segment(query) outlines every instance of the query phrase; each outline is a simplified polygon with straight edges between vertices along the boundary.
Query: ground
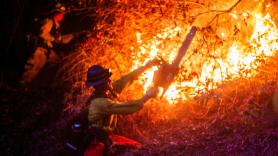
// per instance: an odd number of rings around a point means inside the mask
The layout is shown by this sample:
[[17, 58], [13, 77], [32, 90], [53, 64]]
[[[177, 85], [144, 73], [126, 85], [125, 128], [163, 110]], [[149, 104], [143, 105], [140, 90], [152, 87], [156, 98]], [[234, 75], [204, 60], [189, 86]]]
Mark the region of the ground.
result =
[[[273, 95], [276, 86], [274, 81], [269, 81], [261, 83], [251, 83], [247, 88], [245, 79], [237, 81], [228, 83], [208, 94], [203, 95], [176, 106], [167, 107], [167, 109], [173, 109], [162, 115], [170, 115], [163, 119], [153, 119], [151, 113], [154, 113], [154, 117], [159, 117], [152, 108], [156, 107], [157, 101], [152, 101], [142, 110], [138, 113], [126, 116], [122, 116], [119, 125], [118, 134], [135, 139], [143, 143], [142, 149], [128, 151], [118, 155], [222, 155], [226, 154], [231, 155], [275, 155], [278, 151], [278, 117], [273, 108], [272, 99], [269, 95]], [[1, 125], [2, 129], [1, 142], [1, 155], [63, 155], [64, 151], [63, 146], [65, 127], [68, 118], [70, 118], [70, 114], [63, 112], [63, 89], [59, 90], [44, 86], [27, 88], [22, 86], [2, 86], [1, 91]], [[245, 93], [252, 84], [255, 90]], [[242, 87], [236, 93], [234, 88]]]

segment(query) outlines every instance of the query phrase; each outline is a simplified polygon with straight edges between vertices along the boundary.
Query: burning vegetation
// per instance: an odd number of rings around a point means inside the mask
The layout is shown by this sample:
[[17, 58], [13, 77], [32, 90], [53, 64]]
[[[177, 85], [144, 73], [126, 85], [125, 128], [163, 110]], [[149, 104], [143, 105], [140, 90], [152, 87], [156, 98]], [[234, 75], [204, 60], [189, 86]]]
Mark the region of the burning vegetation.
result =
[[[194, 97], [213, 89], [217, 88], [221, 83], [242, 78], [253, 78], [258, 72], [257, 68], [266, 63], [270, 57], [276, 55], [278, 47], [278, 31], [276, 26], [277, 18], [274, 9], [277, 4], [271, 1], [255, 0], [250, 2], [242, 0], [225, 2], [221, 1], [166, 1], [144, 1], [140, 2], [130, 1], [115, 1], [111, 2], [99, 1], [96, 7], [97, 11], [97, 23], [93, 30], [94, 36], [81, 46], [77, 52], [64, 59], [66, 63], [62, 69], [65, 81], [71, 81], [76, 88], [82, 87], [84, 82], [86, 69], [92, 64], [100, 64], [112, 69], [115, 79], [128, 72], [144, 64], [148, 61], [154, 58], [161, 58], [169, 63], [172, 63], [182, 42], [192, 25], [197, 26], [198, 30], [197, 35], [194, 40], [180, 66], [179, 73], [174, 82], [170, 87], [165, 96], [166, 102], [171, 104], [186, 101], [186, 99]], [[143, 86], [144, 91], [152, 84], [154, 71], [158, 69], [151, 69], [144, 74], [139, 80], [137, 86]], [[135, 88], [136, 92], [135, 97], [143, 91]], [[130, 90], [134, 93], [134, 89]]]
[[[195, 37], [179, 67], [179, 73], [165, 94], [163, 98], [150, 101], [142, 111], [133, 115], [123, 117], [117, 130], [120, 133], [131, 132], [123, 135], [136, 138], [146, 144], [142, 149], [135, 152], [139, 154], [156, 155], [183, 154], [194, 155], [214, 153], [221, 154], [229, 152], [243, 154], [251, 154], [259, 152], [263, 154], [274, 154], [278, 149], [278, 145], [274, 138], [278, 138], [277, 129], [277, 117], [274, 113], [272, 98], [277, 87], [278, 66], [277, 62], [278, 40], [278, 29], [277, 2], [270, 0], [232, 0], [228, 1], [222, 0], [194, 0], [190, 1], [170, 0], [137, 1], [133, 0], [125, 0], [105, 1], [99, 0], [94, 8], [97, 14], [91, 17], [96, 19], [97, 23], [92, 29], [92, 37], [80, 46], [77, 52], [71, 54], [64, 59], [64, 64], [60, 71], [64, 81], [72, 83], [72, 89], [64, 95], [67, 106], [65, 110], [69, 111], [84, 106], [87, 96], [92, 92], [85, 87], [85, 74], [89, 66], [93, 64], [100, 64], [112, 70], [114, 80], [127, 73], [139, 67], [154, 58], [161, 58], [169, 63], [173, 61], [183, 40], [191, 27], [195, 25], [198, 29]], [[153, 68], [144, 73], [139, 80], [122, 93], [119, 99], [124, 101], [139, 98], [152, 83], [154, 73], [157, 68]], [[265, 143], [269, 141], [272, 145]]]
[[[278, 151], [278, 40], [278, 0], [272, 0], [91, 0], [50, 0], [45, 2], [34, 0], [10, 0], [7, 4], [7, 11], [3, 29], [7, 38], [3, 45], [7, 47], [3, 54], [3, 64], [8, 65], [6, 71], [1, 71], [0, 96], [1, 126], [2, 130], [0, 142], [1, 148], [1, 155], [22, 155], [35, 156], [64, 155], [67, 125], [71, 119], [85, 108], [87, 99], [95, 91], [85, 85], [87, 69], [95, 63], [110, 69], [113, 73], [111, 79], [115, 80], [155, 58], [159, 58], [170, 64], [174, 63], [180, 48], [189, 31], [196, 27], [197, 31], [190, 46], [180, 64], [173, 81], [162, 98], [159, 94], [157, 98], [148, 101], [140, 111], [131, 115], [119, 116], [118, 125], [114, 133], [136, 140], [143, 144], [142, 148], [136, 150], [126, 149], [121, 150], [118, 155], [253, 155], [277, 155]], [[57, 53], [61, 54], [61, 61], [52, 65], [46, 64], [31, 84], [26, 86], [18, 83], [19, 79], [28, 55], [32, 55], [37, 42], [32, 42], [29, 30], [35, 31], [36, 23], [39, 31], [40, 21], [50, 17], [52, 13], [51, 9], [57, 2], [62, 3], [66, 9], [65, 20], [61, 24], [62, 34], [69, 32], [77, 36], [71, 45], [64, 47], [58, 46]], [[136, 81], [130, 86], [124, 90], [117, 100], [122, 101], [127, 101], [141, 98], [148, 88], [153, 85], [155, 72], [162, 67], [158, 66], [149, 69]]]

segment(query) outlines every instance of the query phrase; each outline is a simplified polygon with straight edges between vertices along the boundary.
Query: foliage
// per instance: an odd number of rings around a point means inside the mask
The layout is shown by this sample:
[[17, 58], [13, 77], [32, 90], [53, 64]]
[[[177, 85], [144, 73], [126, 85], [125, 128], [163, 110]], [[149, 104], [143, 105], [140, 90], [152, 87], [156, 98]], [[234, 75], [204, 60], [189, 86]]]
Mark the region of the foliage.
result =
[[274, 138], [277, 138], [277, 127], [278, 115], [274, 110], [272, 98], [278, 86], [277, 76], [278, 70], [278, 65], [276, 60], [278, 56], [277, 55], [268, 61], [264, 66], [260, 68], [260, 74], [253, 78], [249, 79], [240, 79], [230, 82], [224, 83], [216, 89], [187, 101], [176, 106], [166, 106], [160, 103], [151, 102], [140, 112], [134, 115], [126, 117], [120, 123], [119, 133], [123, 135], [138, 139], [146, 145], [138, 151], [132, 151], [126, 152], [141, 155], [211, 155], [221, 155], [225, 153], [248, 155], [274, 155], [277, 150], [277, 143]]
[[[273, 125], [277, 120], [272, 108], [272, 97], [277, 86], [278, 67], [277, 56], [262, 61], [262, 67], [257, 68], [258, 74], [248, 78], [237, 78], [232, 81], [222, 82], [216, 89], [208, 91], [188, 100], [179, 102], [175, 105], [167, 105], [165, 101], [157, 99], [147, 103], [142, 111], [131, 115], [119, 117], [122, 119], [116, 132], [141, 141], [146, 145], [140, 150], [131, 152], [141, 155], [189, 155], [216, 154], [221, 155], [228, 152], [236, 154], [246, 154], [251, 155], [259, 151], [263, 154], [273, 154], [277, 145], [273, 138], [277, 137], [277, 126]], [[251, 28], [254, 24], [254, 20], [250, 20], [248, 24], [244, 19], [233, 20], [228, 14], [235, 10], [242, 13], [243, 9], [250, 12], [257, 10], [255, 1], [240, 0], [236, 1], [192, 1], [167, 0], [163, 1], [156, 0], [150, 1], [120, 1], [103, 1], [99, 0], [93, 8], [95, 12], [96, 24], [92, 29], [92, 37], [85, 42], [76, 52], [64, 58], [64, 64], [60, 71], [64, 81], [72, 83], [72, 89], [65, 94], [65, 101], [68, 105], [67, 110], [73, 110], [84, 106], [86, 99], [92, 90], [88, 90], [84, 84], [87, 67], [93, 64], [100, 64], [113, 70], [113, 81], [131, 70], [135, 51], [137, 51], [155, 37], [164, 44], [174, 44], [178, 45], [184, 36], [180, 35], [175, 38], [160, 38], [156, 36], [170, 26], [176, 27], [181, 26], [187, 28], [193, 24], [199, 27], [202, 38], [197, 38], [198, 44], [187, 59], [194, 60], [200, 59], [204, 62], [224, 57], [224, 53], [219, 54], [211, 53], [219, 46], [231, 44], [234, 39], [246, 44], [244, 46], [249, 47], [246, 37], [254, 33]], [[124, 101], [130, 100], [140, 97], [142, 90], [140, 84], [136, 83], [122, 94], [119, 100]], [[189, 71], [189, 75], [200, 70], [200, 65], [193, 66], [195, 61], [191, 61], [190, 68], [197, 71]], [[141, 42], [138, 42], [138, 32], [141, 36]], [[227, 34], [221, 36], [221, 31]]]

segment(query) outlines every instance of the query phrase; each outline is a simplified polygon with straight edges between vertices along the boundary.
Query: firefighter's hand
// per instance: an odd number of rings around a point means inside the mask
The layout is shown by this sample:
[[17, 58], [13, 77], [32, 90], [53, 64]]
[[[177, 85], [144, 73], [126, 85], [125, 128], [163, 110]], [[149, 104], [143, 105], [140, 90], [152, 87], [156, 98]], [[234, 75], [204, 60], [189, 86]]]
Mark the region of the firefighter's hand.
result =
[[162, 60], [158, 58], [154, 58], [154, 59], [149, 61], [146, 63], [146, 67], [150, 67], [160, 65], [162, 62]]
[[68, 35], [63, 35], [61, 41], [61, 43], [66, 44], [68, 44], [70, 42], [74, 39], [74, 35], [72, 34], [66, 34]]
[[158, 88], [156, 87], [152, 87], [148, 89], [143, 97], [143, 100], [146, 101], [151, 98], [156, 97], [158, 93]]

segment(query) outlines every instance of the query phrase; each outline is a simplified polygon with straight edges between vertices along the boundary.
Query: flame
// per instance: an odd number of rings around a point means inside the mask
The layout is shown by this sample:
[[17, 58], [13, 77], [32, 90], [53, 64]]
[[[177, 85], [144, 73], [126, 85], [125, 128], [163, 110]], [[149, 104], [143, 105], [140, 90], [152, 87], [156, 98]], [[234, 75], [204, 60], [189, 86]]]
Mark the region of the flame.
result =
[[[252, 34], [249, 38], [247, 44], [242, 42], [243, 41], [236, 40], [227, 46], [220, 46], [210, 53], [215, 54], [219, 54], [224, 51], [225, 55], [219, 58], [208, 58], [203, 64], [200, 72], [188, 80], [185, 81], [182, 74], [178, 74], [175, 81], [171, 85], [164, 96], [170, 103], [175, 103], [181, 100], [185, 100], [189, 97], [195, 96], [203, 92], [216, 88], [221, 82], [241, 77], [249, 77], [256, 74], [256, 70], [260, 64], [270, 56], [274, 55], [278, 48], [278, 31], [275, 24], [272, 20], [270, 15], [268, 13], [264, 16], [260, 13], [256, 13], [252, 15], [248, 13], [244, 13], [240, 14], [231, 14], [229, 15], [238, 20], [239, 16], [247, 20], [250, 16], [254, 16], [255, 21]], [[181, 25], [180, 27], [173, 28], [171, 27], [167, 28], [160, 33], [156, 35], [150, 40], [143, 42], [141, 32], [136, 32], [137, 42], [140, 46], [138, 51], [134, 53], [133, 58], [134, 60], [132, 70], [137, 68], [144, 64], [158, 55], [168, 61], [168, 63], [172, 63], [184, 36], [188, 33], [181, 28], [190, 26]], [[139, 80], [139, 83], [143, 85], [145, 92], [152, 83], [154, 72], [158, 67], [153, 67], [142, 75]], [[164, 44], [161, 40], [174, 39], [180, 40], [176, 44], [174, 43]], [[180, 65], [189, 68], [187, 60], [184, 60]], [[197, 42], [195, 39], [193, 42]]]

